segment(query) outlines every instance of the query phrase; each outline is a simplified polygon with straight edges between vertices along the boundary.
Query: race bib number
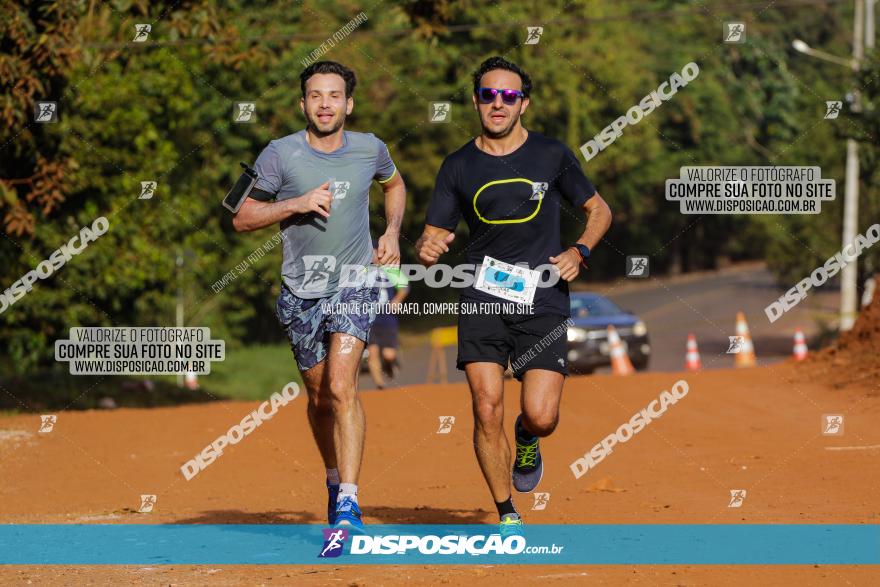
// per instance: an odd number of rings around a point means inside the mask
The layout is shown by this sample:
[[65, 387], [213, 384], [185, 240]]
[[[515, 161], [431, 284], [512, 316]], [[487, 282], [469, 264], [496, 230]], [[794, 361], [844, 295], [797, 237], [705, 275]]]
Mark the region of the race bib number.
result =
[[532, 305], [536, 288], [540, 278], [540, 273], [523, 267], [503, 262], [486, 256], [480, 268], [474, 288], [509, 301]]

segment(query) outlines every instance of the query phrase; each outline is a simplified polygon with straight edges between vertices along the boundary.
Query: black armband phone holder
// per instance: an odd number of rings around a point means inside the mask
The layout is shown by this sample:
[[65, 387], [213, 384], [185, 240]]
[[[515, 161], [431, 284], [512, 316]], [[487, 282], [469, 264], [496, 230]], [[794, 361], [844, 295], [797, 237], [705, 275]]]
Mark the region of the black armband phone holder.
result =
[[224, 207], [234, 214], [238, 211], [245, 200], [252, 190], [258, 178], [257, 171], [251, 168], [244, 162], [240, 162], [240, 166], [245, 170], [228, 193], [227, 193], [222, 202], [223, 207]]

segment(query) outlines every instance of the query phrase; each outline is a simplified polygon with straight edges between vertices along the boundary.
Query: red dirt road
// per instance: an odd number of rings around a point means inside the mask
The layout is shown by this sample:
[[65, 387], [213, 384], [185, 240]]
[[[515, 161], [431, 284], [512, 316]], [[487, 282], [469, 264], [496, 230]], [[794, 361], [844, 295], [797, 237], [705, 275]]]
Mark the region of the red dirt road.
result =
[[[547, 465], [540, 489], [552, 495], [545, 511], [530, 511], [531, 495], [514, 498], [528, 523], [880, 523], [880, 387], [876, 380], [838, 389], [805, 377], [795, 364], [771, 367], [700, 373], [656, 373], [627, 377], [601, 376], [571, 378], [566, 385], [559, 429], [541, 445]], [[35, 415], [0, 416], [0, 523], [320, 523], [324, 515], [323, 469], [307, 425], [302, 395], [188, 482], [178, 467], [256, 407], [255, 403], [227, 402], [170, 408], [60, 413], [53, 432], [38, 434], [40, 419]], [[359, 493], [368, 523], [478, 523], [495, 521], [496, 514], [472, 452], [469, 396], [465, 385], [432, 385], [363, 393], [369, 431]], [[878, 567], [575, 566], [371, 567], [218, 566], [128, 567], [0, 567], [1, 584], [176, 584], [180, 585], [291, 584], [495, 584], [502, 580], [591, 584], [876, 584], [880, 579]], [[577, 481], [568, 465], [682, 377], [689, 382], [689, 394]], [[843, 436], [821, 435], [822, 414], [844, 414]], [[508, 381], [505, 417], [509, 431], [518, 410], [518, 384]], [[151, 514], [137, 514], [140, 494], [157, 494], [157, 506]], [[731, 488], [749, 492], [741, 508], [728, 508]], [[437, 434], [440, 416], [456, 416], [451, 434]]]

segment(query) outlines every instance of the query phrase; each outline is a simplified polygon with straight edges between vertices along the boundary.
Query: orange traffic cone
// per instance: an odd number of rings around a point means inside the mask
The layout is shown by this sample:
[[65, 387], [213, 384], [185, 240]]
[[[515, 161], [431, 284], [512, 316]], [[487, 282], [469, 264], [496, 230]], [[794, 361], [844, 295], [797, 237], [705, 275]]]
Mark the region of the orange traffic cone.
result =
[[736, 319], [736, 335], [742, 337], [742, 345], [740, 350], [735, 356], [735, 367], [753, 367], [756, 363], [756, 359], [753, 345], [748, 326], [743, 311], [738, 311]]
[[685, 367], [686, 370], [696, 371], [701, 369], [701, 358], [698, 349], [697, 342], [693, 334], [688, 334]]
[[614, 326], [608, 324], [607, 331], [607, 335], [610, 352], [611, 363], [613, 374], [620, 375], [629, 375], [634, 372], [634, 368], [626, 352], [623, 347], [621, 340]]
[[793, 356], [796, 361], [803, 361], [807, 356], [808, 350], [803, 332], [800, 328], [797, 328], [794, 337], [794, 341]]

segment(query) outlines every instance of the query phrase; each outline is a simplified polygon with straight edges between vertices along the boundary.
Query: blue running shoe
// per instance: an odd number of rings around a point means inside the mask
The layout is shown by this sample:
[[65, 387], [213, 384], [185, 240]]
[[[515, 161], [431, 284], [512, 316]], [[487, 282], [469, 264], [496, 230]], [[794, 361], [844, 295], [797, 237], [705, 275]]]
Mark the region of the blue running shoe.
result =
[[328, 504], [327, 508], [328, 522], [329, 525], [334, 525], [336, 520], [336, 508], [339, 489], [339, 484], [331, 484], [328, 480], [326, 484], [328, 492]]
[[357, 531], [363, 529], [363, 523], [361, 519], [362, 512], [360, 510], [356, 501], [350, 496], [344, 495], [341, 500], [337, 503], [335, 515], [334, 527], [349, 527], [353, 530]]
[[520, 422], [520, 416], [516, 419], [515, 431], [516, 453], [512, 474], [513, 484], [516, 490], [523, 493], [532, 491], [541, 481], [543, 473], [543, 464], [539, 447], [539, 439], [535, 436], [531, 441], [523, 442], [520, 437], [528, 437], [528, 432], [522, 429]]
[[504, 514], [501, 518], [499, 526], [500, 530], [500, 534], [502, 537], [513, 536], [520, 536], [524, 534], [524, 524], [520, 516], [514, 513], [515, 514]]

